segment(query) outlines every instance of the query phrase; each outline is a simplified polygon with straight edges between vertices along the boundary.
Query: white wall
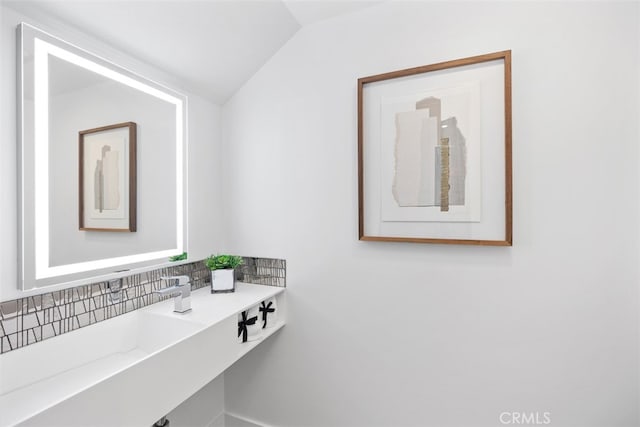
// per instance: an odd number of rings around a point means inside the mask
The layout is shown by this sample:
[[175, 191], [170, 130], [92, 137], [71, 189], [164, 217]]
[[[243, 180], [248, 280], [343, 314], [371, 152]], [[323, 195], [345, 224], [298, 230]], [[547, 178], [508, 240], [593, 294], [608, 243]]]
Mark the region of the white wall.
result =
[[165, 416], [170, 422], [172, 427], [225, 427], [224, 373], [213, 380]]
[[[638, 218], [639, 16], [637, 3], [527, 3], [389, 2], [373, 8], [303, 28], [223, 108], [228, 223], [232, 252], [287, 258], [289, 323], [284, 330], [241, 360], [225, 373], [227, 411], [276, 426], [497, 426], [501, 411], [550, 412], [553, 426], [635, 426], [640, 424], [638, 382]], [[356, 84], [357, 77], [506, 49], [513, 49], [514, 240], [513, 248], [472, 247], [361, 242], [357, 241]]]
[[[0, 113], [0, 225], [0, 277], [0, 301], [10, 300], [19, 296], [17, 289], [17, 189], [16, 150], [18, 145], [16, 137], [16, 51], [15, 30], [19, 21], [25, 21], [88, 49], [129, 69], [184, 93], [188, 96], [189, 168], [188, 183], [189, 258], [196, 261], [226, 247], [225, 230], [221, 222], [223, 206], [212, 190], [222, 177], [222, 166], [220, 128], [220, 107], [196, 95], [183, 91], [179, 80], [151, 66], [110, 48], [107, 40], [97, 40], [47, 16], [35, 12], [27, 14], [0, 5]], [[119, 31], [127, 31], [126, 27]]]
[[[54, 266], [176, 248], [176, 214], [169, 204], [176, 199], [175, 146], [175, 106], [159, 99], [131, 89], [116, 82], [108, 80], [101, 84], [96, 84], [52, 95], [49, 99], [50, 109], [50, 149], [49, 192], [55, 196], [50, 197], [50, 265]], [[136, 135], [137, 220], [140, 226], [135, 233], [109, 233], [80, 231], [78, 227], [78, 216], [79, 202], [77, 185], [70, 185], [79, 181], [78, 161], [79, 151], [77, 141], [79, 131], [128, 121], [136, 123]], [[101, 100], [95, 106], [85, 101], [92, 100]], [[92, 173], [93, 169], [89, 167], [85, 173]]]

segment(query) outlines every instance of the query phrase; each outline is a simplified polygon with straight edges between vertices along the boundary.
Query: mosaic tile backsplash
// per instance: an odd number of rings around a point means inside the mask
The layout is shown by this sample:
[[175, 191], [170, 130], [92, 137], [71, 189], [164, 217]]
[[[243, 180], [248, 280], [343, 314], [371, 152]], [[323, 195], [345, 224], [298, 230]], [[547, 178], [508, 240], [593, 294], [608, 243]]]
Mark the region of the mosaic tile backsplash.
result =
[[[191, 263], [166, 267], [113, 280], [95, 283], [18, 299], [0, 303], [0, 354], [13, 350], [129, 312], [172, 297], [152, 293], [167, 285], [161, 282], [161, 277], [166, 276], [189, 275], [193, 290], [210, 285], [211, 273], [202, 260]], [[281, 259], [243, 257], [243, 265], [235, 271], [238, 281], [281, 287], [286, 287], [286, 261]]]
[[249, 283], [281, 287], [286, 287], [286, 260], [282, 259], [243, 257], [243, 264], [236, 269], [236, 277], [238, 281]]

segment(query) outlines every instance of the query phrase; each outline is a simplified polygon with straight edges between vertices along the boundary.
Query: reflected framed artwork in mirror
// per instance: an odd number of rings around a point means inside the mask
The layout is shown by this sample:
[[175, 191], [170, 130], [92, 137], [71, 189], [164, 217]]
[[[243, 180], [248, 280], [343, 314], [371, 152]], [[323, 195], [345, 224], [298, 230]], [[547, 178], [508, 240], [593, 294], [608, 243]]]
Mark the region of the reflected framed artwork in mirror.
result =
[[17, 28], [18, 56], [19, 174], [19, 289], [24, 291], [51, 290], [104, 280], [136, 270], [154, 268], [167, 263], [169, 257], [187, 252], [187, 98], [174, 90], [28, 24], [22, 23]]
[[358, 146], [359, 240], [511, 246], [512, 241], [511, 102], [511, 51], [499, 52], [365, 77], [358, 80]]
[[79, 230], [90, 231], [136, 232], [136, 123], [127, 122], [79, 131]]

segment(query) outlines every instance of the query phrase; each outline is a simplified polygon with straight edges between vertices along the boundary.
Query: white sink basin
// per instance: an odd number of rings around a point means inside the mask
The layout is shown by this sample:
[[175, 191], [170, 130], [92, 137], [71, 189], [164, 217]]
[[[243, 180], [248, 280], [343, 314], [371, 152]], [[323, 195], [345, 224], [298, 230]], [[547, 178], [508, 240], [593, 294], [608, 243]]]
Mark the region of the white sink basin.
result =
[[[72, 395], [77, 389], [102, 380], [105, 376], [126, 369], [144, 358], [178, 342], [203, 329], [205, 325], [170, 316], [139, 310], [68, 333], [6, 354], [0, 357], [0, 407], [20, 405], [27, 405], [36, 408], [43, 404], [37, 396], [42, 396], [49, 402], [51, 396], [42, 395], [44, 390], [53, 389], [62, 398]], [[12, 424], [21, 420], [12, 420], [4, 419], [6, 414], [0, 414], [0, 425]]]
[[[173, 301], [169, 300], [153, 305], [0, 355], [0, 426], [50, 426], [53, 419], [56, 425], [69, 427], [102, 426], [136, 426], [152, 424], [221, 373], [239, 358], [254, 347], [258, 342], [240, 344], [237, 339], [237, 313], [281, 293], [285, 289], [266, 286], [241, 284], [233, 294], [213, 295], [205, 288], [192, 292], [192, 311], [184, 314], [173, 313]], [[273, 328], [268, 335], [272, 334], [279, 328]]]
[[204, 323], [194, 322], [189, 319], [148, 312], [137, 313], [134, 331], [129, 331], [122, 343], [124, 349], [134, 347], [132, 348], [151, 354], [177, 342], [189, 336], [205, 327]]

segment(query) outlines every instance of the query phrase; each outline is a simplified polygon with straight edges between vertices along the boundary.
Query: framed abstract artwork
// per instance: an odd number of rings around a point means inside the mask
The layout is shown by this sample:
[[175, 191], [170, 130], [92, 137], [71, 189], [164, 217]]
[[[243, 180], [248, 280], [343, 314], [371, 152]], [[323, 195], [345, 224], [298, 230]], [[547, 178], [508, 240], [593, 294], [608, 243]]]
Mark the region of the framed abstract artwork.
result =
[[512, 246], [512, 150], [511, 127], [511, 51], [504, 51], [358, 78], [358, 172], [359, 240], [505, 246]]
[[79, 229], [86, 231], [136, 232], [136, 123], [127, 122], [81, 131], [79, 133]]

